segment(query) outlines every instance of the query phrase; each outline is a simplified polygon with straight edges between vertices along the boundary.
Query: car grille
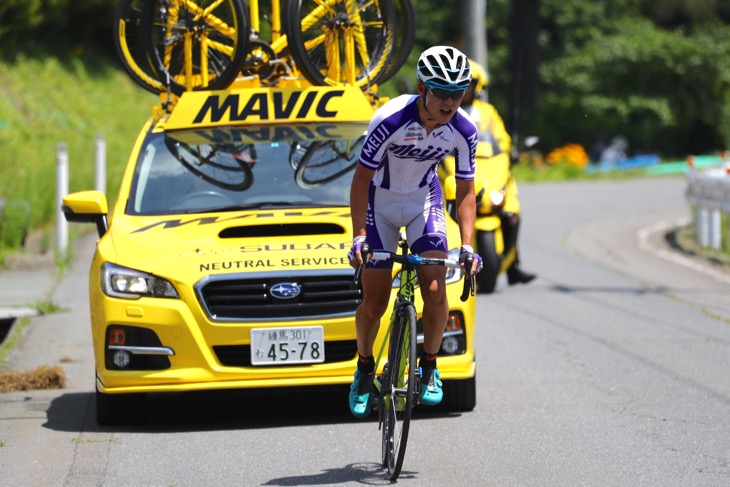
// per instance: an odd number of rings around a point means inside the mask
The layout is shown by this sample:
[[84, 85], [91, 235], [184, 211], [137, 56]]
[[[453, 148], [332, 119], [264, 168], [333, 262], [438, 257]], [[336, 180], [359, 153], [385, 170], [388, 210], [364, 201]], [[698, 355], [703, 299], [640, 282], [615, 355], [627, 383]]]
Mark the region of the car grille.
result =
[[[232, 345], [230, 346], [213, 346], [213, 349], [219, 361], [223, 366], [234, 367], [242, 367], [251, 366], [250, 345]], [[325, 342], [325, 364], [348, 361], [354, 359], [357, 354], [357, 344], [356, 340], [348, 340], [346, 341], [337, 341]], [[302, 364], [291, 364], [293, 366]], [[275, 365], [278, 367], [282, 365]]]
[[[196, 285], [198, 295], [207, 314], [214, 321], [240, 321], [306, 319], [352, 316], [361, 301], [361, 290], [354, 286], [352, 271], [342, 271], [337, 273], [291, 273], [274, 275], [270, 274], [254, 276], [210, 276]], [[282, 299], [272, 296], [271, 287], [283, 283], [296, 283], [301, 290], [294, 298]]]

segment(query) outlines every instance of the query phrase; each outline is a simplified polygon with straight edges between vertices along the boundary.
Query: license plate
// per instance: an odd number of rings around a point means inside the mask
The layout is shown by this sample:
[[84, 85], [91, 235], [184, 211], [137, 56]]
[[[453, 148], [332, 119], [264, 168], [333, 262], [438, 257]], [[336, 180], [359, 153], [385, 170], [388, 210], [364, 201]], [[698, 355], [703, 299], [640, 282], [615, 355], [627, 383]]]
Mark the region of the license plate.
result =
[[323, 327], [319, 326], [312, 327], [274, 328], [251, 329], [250, 333], [251, 343], [251, 365], [273, 365], [319, 363], [324, 362], [324, 348]]

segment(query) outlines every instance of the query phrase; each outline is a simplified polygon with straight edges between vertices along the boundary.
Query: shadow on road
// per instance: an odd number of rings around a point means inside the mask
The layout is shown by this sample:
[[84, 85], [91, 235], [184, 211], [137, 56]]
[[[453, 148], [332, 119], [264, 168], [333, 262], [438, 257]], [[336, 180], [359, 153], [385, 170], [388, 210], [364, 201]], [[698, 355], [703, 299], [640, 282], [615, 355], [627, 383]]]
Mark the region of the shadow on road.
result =
[[[354, 464], [350, 464], [338, 469], [326, 469], [317, 474], [305, 475], [300, 475], [273, 479], [261, 485], [276, 486], [296, 486], [319, 485], [334, 485], [342, 483], [345, 481], [368, 485], [390, 485], [392, 484], [387, 477], [387, 473], [380, 464], [373, 463], [358, 463]], [[417, 479], [416, 473], [404, 470], [402, 470], [399, 478], [403, 480], [408, 479]]]
[[[347, 406], [348, 386], [329, 386], [322, 387], [221, 391], [189, 392], [157, 394], [148, 394], [146, 404], [146, 420], [144, 424], [107, 427], [98, 425], [95, 418], [95, 393], [66, 393], [52, 400], [47, 411], [47, 421], [43, 426], [54, 431], [89, 432], [124, 431], [150, 432], [181, 431], [205, 431], [243, 429], [255, 429], [357, 422], [363, 421], [352, 416]], [[458, 413], [449, 413], [438, 409], [419, 406], [414, 413], [414, 421], [434, 416], [458, 416]], [[377, 413], [364, 420], [377, 423]], [[296, 404], [296, 414], [292, 414], [291, 404]]]

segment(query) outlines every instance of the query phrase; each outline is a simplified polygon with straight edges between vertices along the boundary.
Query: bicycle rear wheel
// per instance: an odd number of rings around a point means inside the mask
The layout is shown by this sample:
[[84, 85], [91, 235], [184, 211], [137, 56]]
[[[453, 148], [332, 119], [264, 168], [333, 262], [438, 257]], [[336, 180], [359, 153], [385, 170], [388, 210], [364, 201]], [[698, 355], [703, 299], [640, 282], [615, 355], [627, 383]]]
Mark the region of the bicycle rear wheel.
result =
[[406, 449], [412, 411], [415, 404], [415, 393], [418, 380], [416, 373], [416, 314], [414, 306], [409, 303], [400, 308], [396, 316], [391, 338], [388, 364], [389, 372], [381, 394], [385, 394], [383, 403], [384, 411], [382, 434], [383, 462], [387, 467], [390, 480], [395, 481], [400, 474], [404, 459]]
[[160, 80], [177, 95], [189, 90], [225, 89], [233, 82], [240, 72], [247, 51], [248, 37], [248, 23], [243, 0], [150, 0], [145, 6], [143, 28], [148, 36], [148, 48]]
[[319, 141], [312, 142], [310, 146], [306, 149], [300, 158], [298, 151], [292, 151], [290, 158], [290, 164], [296, 168], [295, 175], [295, 181], [301, 188], [313, 188], [334, 180], [349, 172], [357, 164], [364, 136], [354, 140], [344, 139], [323, 142]]
[[395, 0], [395, 44], [397, 47], [395, 54], [388, 58], [388, 61], [382, 73], [378, 79], [378, 83], [382, 84], [394, 76], [398, 71], [406, 62], [415, 42], [415, 25], [416, 15], [413, 0]]
[[395, 11], [392, 0], [290, 0], [287, 6], [286, 25], [287, 40], [291, 54], [305, 78], [314, 85], [356, 85], [362, 88], [377, 83], [385, 72], [390, 60], [395, 54]]
[[164, 91], [165, 87], [159, 80], [150, 55], [142, 28], [143, 8], [146, 0], [120, 0], [117, 5], [114, 16], [114, 41], [116, 50], [123, 67], [131, 78], [139, 85], [150, 92], [157, 93]]

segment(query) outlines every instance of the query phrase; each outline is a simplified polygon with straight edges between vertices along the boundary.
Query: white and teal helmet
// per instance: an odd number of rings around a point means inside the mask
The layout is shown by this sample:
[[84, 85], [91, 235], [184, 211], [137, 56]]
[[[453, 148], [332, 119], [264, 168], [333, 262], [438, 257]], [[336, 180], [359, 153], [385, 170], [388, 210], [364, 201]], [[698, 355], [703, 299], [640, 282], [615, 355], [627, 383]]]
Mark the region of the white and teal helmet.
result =
[[451, 91], [465, 90], [469, 85], [472, 78], [470, 64], [466, 55], [451, 46], [434, 46], [424, 51], [419, 58], [417, 66], [417, 77], [430, 89], [443, 89]]

